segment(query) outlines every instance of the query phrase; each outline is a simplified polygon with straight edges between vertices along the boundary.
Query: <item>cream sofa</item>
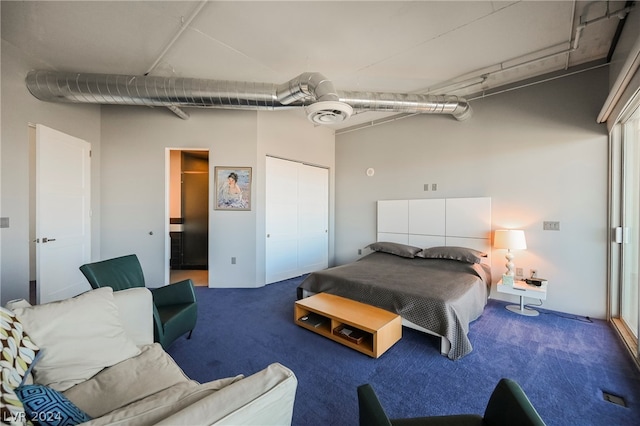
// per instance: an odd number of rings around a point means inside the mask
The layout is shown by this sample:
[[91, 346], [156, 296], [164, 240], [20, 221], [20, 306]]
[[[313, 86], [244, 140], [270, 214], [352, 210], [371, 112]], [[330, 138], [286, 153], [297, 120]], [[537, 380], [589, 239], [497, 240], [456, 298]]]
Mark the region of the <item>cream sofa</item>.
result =
[[12, 302], [6, 306], [13, 311], [31, 339], [43, 352], [33, 366], [33, 381], [60, 392], [77, 407], [92, 418], [86, 425], [126, 424], [145, 425], [286, 425], [291, 424], [297, 380], [292, 371], [277, 363], [271, 364], [261, 371], [247, 377], [241, 375], [201, 384], [188, 378], [169, 355], [157, 343], [153, 343], [152, 298], [150, 291], [142, 287], [115, 292], [108, 287], [90, 291], [74, 298], [33, 307], [24, 301]]

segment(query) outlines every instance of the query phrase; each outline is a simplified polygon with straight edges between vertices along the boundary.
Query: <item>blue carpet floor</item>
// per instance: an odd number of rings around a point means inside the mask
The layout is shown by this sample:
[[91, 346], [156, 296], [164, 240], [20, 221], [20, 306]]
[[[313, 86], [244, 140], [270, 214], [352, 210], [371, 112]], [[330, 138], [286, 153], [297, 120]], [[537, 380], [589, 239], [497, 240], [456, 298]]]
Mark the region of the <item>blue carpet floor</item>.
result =
[[[604, 321], [589, 322], [585, 319], [543, 310], [539, 317], [523, 317], [507, 311], [503, 302], [490, 300], [482, 316], [470, 325], [469, 338], [474, 348], [472, 353], [457, 361], [452, 361], [439, 354], [439, 340], [433, 337], [403, 327], [403, 338], [378, 359], [371, 358], [295, 325], [293, 321], [293, 306], [296, 299], [296, 288], [302, 278], [296, 278], [256, 289], [220, 289], [196, 288], [199, 305], [199, 321], [191, 339], [180, 338], [167, 350], [190, 377], [201, 382], [241, 374], [248, 376], [274, 362], [279, 362], [293, 370], [299, 380], [292, 424], [299, 426], [333, 425], [346, 426], [358, 424], [356, 386], [365, 383], [372, 384], [390, 417], [405, 417], [483, 412], [491, 392], [501, 377], [513, 378], [521, 385], [545, 422], [550, 426], [589, 425], [638, 425], [640, 417], [640, 374], [610, 325]], [[604, 401], [603, 391], [624, 397], [627, 408]]]

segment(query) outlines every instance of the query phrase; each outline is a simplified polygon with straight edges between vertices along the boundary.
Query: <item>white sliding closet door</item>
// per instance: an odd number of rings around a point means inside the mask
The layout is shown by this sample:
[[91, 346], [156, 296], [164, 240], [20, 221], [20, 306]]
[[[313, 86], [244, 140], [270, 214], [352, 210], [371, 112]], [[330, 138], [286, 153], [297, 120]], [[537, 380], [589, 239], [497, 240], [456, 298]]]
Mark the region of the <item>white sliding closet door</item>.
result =
[[298, 249], [298, 163], [292, 162], [271, 157], [266, 157], [266, 168], [266, 280], [267, 284], [291, 277], [296, 276], [298, 265], [297, 253]]
[[298, 213], [299, 232], [298, 261], [299, 275], [327, 268], [328, 264], [328, 169], [300, 164], [299, 171], [299, 206]]
[[328, 264], [328, 170], [291, 161], [266, 157], [266, 284], [294, 277], [313, 271], [326, 268]]

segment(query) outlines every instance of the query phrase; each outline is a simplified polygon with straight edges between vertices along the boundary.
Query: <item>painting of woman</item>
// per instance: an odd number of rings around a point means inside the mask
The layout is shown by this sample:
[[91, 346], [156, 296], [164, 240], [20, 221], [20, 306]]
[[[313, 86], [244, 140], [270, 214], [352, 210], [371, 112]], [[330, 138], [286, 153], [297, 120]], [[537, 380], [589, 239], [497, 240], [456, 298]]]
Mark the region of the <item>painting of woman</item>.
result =
[[232, 210], [250, 210], [251, 172], [251, 168], [228, 168], [216, 167], [216, 187], [217, 189], [215, 209]]

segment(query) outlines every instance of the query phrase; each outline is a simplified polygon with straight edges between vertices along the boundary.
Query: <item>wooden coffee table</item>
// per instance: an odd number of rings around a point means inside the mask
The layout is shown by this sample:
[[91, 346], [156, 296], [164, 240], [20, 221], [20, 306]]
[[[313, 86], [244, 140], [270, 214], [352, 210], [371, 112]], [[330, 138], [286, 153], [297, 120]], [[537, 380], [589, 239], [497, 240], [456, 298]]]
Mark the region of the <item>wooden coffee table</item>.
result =
[[391, 312], [355, 301], [326, 293], [321, 293], [295, 302], [294, 311], [294, 322], [300, 326], [377, 359], [380, 356], [401, 338], [402, 334], [401, 316]]

